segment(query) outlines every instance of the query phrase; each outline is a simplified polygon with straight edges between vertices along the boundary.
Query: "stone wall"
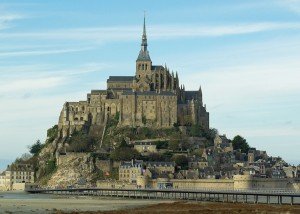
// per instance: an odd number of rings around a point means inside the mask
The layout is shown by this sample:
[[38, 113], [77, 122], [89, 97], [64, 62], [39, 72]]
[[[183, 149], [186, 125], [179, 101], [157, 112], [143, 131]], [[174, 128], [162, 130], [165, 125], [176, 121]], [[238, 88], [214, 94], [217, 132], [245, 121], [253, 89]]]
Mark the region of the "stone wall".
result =
[[173, 188], [178, 189], [208, 189], [229, 190], [233, 190], [234, 186], [234, 181], [229, 179], [228, 180], [222, 179], [199, 179], [195, 180], [189, 179], [172, 179], [171, 181], [173, 184]]
[[233, 179], [234, 181], [234, 189], [288, 189], [295, 190], [295, 186], [296, 187], [298, 182], [296, 180], [290, 179], [282, 179], [262, 178], [255, 178], [250, 175], [235, 175]]
[[[201, 189], [224, 190], [258, 190], [256, 189], [263, 190], [263, 189], [270, 190], [281, 190], [285, 189], [286, 190], [299, 191], [300, 181], [289, 179], [274, 179], [258, 178], [254, 178], [249, 175], [237, 175], [232, 179], [167, 179], [166, 182], [171, 183], [174, 189]], [[158, 188], [159, 181], [156, 179], [150, 179], [146, 176], [140, 176], [137, 182], [143, 186], [148, 186], [152, 188]]]

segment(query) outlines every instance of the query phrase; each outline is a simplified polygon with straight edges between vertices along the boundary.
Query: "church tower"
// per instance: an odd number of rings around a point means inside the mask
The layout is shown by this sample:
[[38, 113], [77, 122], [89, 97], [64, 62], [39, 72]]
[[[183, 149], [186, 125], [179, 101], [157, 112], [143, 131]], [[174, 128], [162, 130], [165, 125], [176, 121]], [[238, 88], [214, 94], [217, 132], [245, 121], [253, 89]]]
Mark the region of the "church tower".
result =
[[145, 15], [144, 18], [143, 31], [142, 38], [141, 49], [139, 53], [138, 57], [136, 61], [136, 76], [137, 80], [147, 78], [145, 77], [151, 78], [151, 72], [152, 62], [149, 53], [147, 49], [148, 44], [147, 43], [146, 27], [145, 20]]

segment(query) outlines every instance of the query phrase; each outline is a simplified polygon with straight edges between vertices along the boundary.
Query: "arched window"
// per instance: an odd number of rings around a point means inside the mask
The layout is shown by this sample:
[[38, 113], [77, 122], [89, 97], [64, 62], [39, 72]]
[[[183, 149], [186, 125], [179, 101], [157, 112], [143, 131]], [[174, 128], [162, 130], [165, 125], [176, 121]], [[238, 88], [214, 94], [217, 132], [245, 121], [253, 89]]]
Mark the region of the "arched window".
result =
[[147, 70], [147, 66], [148, 67], [146, 63], [145, 68], [145, 70]]
[[141, 64], [139, 64], [138, 67], [139, 71], [141, 68]]
[[144, 70], [144, 64], [142, 64], [142, 70]]

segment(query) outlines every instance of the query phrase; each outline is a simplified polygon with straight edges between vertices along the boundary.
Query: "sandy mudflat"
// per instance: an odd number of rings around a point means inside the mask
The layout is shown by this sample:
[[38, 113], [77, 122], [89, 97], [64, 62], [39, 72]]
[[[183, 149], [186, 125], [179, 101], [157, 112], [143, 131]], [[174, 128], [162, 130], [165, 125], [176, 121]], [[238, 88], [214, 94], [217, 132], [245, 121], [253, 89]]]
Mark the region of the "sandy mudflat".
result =
[[[164, 203], [150, 205], [146, 206], [128, 210], [129, 209], [109, 211], [91, 212], [71, 212], [74, 214], [136, 214], [216, 214], [260, 214], [300, 214], [300, 206], [280, 205], [266, 205], [260, 204], [224, 203], [202, 202], [182, 202]], [[64, 214], [61, 212], [57, 212], [57, 214]]]
[[102, 211], [126, 209], [138, 208], [139, 207], [157, 204], [162, 201], [156, 200], [143, 200], [123, 199], [105, 198], [73, 197], [69, 198], [60, 198], [38, 199], [6, 199], [0, 198], [0, 213], [35, 213], [58, 213], [62, 211], [66, 213], [89, 211]]

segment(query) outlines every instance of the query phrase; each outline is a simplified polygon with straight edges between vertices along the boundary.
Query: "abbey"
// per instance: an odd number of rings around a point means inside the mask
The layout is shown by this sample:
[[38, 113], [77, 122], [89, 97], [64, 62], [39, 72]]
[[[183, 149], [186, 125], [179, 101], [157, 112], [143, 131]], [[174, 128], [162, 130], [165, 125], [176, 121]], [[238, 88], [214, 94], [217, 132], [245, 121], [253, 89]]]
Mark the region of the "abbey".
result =
[[135, 76], [110, 76], [107, 82], [107, 90], [93, 90], [87, 95], [87, 101], [71, 102], [65, 103], [61, 112], [58, 125], [61, 137], [66, 137], [76, 130], [84, 129], [96, 132], [106, 125], [109, 118], [113, 117], [118, 119], [118, 126], [142, 127], [165, 128], [173, 127], [176, 124], [180, 126], [199, 124], [205, 129], [209, 129], [209, 114], [203, 104], [201, 87], [195, 91], [185, 91], [185, 87], [179, 84], [179, 79], [178, 74], [170, 71], [166, 66], [158, 65], [153, 65], [149, 53], [148, 48], [145, 21], [144, 17], [144, 22], [142, 38], [141, 49], [136, 61], [136, 69]]

